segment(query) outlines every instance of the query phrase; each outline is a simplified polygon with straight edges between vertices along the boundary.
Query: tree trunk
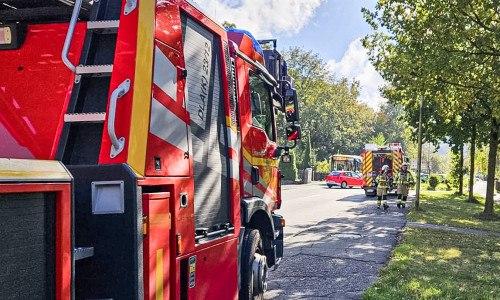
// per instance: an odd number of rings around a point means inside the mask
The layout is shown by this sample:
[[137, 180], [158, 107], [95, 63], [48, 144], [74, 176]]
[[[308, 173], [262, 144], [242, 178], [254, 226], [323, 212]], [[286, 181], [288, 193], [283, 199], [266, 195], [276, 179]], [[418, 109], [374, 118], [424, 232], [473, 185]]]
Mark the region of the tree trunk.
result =
[[474, 166], [475, 158], [475, 150], [476, 144], [475, 146], [476, 140], [476, 129], [475, 125], [473, 125], [471, 135], [470, 157], [470, 161], [469, 182], [469, 196], [467, 201], [470, 202], [476, 202], [477, 200], [475, 199], [473, 194], [474, 176], [475, 164]]
[[496, 165], [496, 158], [498, 147], [498, 139], [499, 135], [498, 130], [499, 129], [497, 120], [493, 117], [491, 121], [490, 138], [489, 146], [488, 165], [488, 169], [487, 188], [485, 204], [483, 215], [484, 218], [494, 217], [494, 202], [493, 198], [494, 192], [495, 173]]
[[463, 144], [462, 144], [459, 151], [460, 153], [459, 170], [459, 185], [458, 194], [461, 195], [463, 194], [463, 166], [464, 152], [464, 148]]

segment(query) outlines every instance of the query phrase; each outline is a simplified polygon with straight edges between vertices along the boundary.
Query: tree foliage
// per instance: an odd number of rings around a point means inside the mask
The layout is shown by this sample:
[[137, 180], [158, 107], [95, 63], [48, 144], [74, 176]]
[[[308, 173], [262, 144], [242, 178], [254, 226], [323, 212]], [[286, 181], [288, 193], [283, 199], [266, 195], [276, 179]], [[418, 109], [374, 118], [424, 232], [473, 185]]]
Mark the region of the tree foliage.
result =
[[225, 27], [228, 28], [237, 28], [236, 24], [235, 23], [231, 23], [227, 21], [225, 21], [221, 24]]
[[378, 132], [378, 134], [370, 139], [369, 142], [369, 143], [373, 144], [380, 145], [382, 146], [387, 144], [387, 141], [385, 137], [383, 132]]
[[[374, 111], [365, 104], [358, 102], [359, 90], [359, 83], [345, 78], [337, 79], [330, 73], [325, 62], [315, 53], [298, 48], [292, 48], [285, 52], [289, 73], [295, 80], [295, 85], [299, 98], [300, 114], [301, 118], [300, 122], [303, 131], [308, 132], [312, 149], [318, 161], [328, 159], [332, 155], [338, 152], [348, 154], [360, 154], [364, 144], [375, 134]], [[296, 152], [304, 152], [306, 148], [304, 142], [299, 142]]]

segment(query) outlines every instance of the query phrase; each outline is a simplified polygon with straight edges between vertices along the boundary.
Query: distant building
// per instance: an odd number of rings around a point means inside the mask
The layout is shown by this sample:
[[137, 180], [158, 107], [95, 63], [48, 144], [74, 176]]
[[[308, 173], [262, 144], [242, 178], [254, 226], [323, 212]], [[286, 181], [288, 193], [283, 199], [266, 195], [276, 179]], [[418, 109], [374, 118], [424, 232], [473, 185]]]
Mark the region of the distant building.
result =
[[411, 159], [410, 164], [410, 169], [415, 170], [417, 169], [417, 159]]
[[[430, 170], [431, 170], [433, 166], [433, 161], [430, 161], [428, 162], [424, 160], [422, 160], [421, 165], [421, 173], [427, 173], [429, 169]], [[410, 164], [410, 169], [415, 170], [417, 170], [417, 159], [411, 159]]]

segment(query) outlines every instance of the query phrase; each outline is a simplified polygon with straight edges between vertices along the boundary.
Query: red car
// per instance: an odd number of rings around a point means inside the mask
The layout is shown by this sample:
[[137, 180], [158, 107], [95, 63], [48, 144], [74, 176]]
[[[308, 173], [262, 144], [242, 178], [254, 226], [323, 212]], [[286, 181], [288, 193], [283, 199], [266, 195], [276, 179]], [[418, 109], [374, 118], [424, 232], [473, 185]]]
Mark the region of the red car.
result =
[[326, 182], [328, 187], [330, 188], [333, 186], [340, 186], [342, 189], [347, 187], [351, 188], [354, 186], [363, 186], [363, 180], [362, 176], [358, 173], [353, 171], [332, 171], [327, 177]]

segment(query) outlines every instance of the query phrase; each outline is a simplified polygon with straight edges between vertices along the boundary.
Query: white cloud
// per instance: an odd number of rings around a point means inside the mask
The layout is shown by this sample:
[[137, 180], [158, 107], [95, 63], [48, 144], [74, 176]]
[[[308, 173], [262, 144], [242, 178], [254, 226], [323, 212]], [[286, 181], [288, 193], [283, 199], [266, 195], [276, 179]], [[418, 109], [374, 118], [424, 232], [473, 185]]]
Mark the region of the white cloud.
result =
[[226, 21], [236, 24], [238, 28], [244, 29], [250, 31], [258, 39], [271, 38], [273, 33], [297, 34], [313, 17], [316, 9], [327, 0], [240, 0], [236, 1], [232, 0], [195, 0], [196, 3], [209, 14], [213, 16], [220, 22]]
[[387, 101], [380, 96], [379, 87], [383, 86], [386, 83], [370, 62], [366, 50], [362, 45], [360, 39], [357, 39], [352, 41], [340, 62], [334, 60], [328, 61], [328, 69], [338, 77], [354, 78], [360, 82], [361, 91], [359, 96], [360, 101], [377, 110], [380, 105]]

